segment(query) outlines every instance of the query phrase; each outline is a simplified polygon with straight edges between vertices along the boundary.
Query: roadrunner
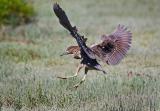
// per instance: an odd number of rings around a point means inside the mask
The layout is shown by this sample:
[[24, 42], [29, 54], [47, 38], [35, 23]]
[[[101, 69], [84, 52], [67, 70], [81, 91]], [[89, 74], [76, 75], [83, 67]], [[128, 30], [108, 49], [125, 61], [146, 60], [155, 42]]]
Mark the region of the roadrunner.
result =
[[74, 85], [75, 89], [76, 88], [85, 81], [85, 80], [88, 70], [93, 70], [102, 71], [105, 75], [106, 73], [98, 62], [98, 60], [100, 60], [109, 65], [115, 65], [119, 63], [125, 56], [130, 47], [131, 43], [131, 40], [132, 36], [131, 32], [127, 30], [127, 28], [123, 25], [118, 25], [116, 29], [112, 34], [106, 35], [102, 35], [101, 38], [101, 42], [97, 44], [93, 45], [89, 47], [86, 44], [87, 39], [80, 35], [76, 27], [71, 25], [69, 20], [63, 9], [56, 3], [55, 3], [53, 7], [55, 14], [58, 18], [61, 25], [69, 31], [71, 35], [76, 41], [78, 45], [76, 46], [71, 46], [66, 49], [66, 50], [67, 51], [60, 56], [72, 54], [75, 59], [79, 59], [81, 60], [76, 72], [75, 75], [66, 77], [59, 77], [57, 78], [66, 79], [76, 77], [81, 69], [84, 67], [85, 71], [85, 73], [82, 79], [78, 84]]

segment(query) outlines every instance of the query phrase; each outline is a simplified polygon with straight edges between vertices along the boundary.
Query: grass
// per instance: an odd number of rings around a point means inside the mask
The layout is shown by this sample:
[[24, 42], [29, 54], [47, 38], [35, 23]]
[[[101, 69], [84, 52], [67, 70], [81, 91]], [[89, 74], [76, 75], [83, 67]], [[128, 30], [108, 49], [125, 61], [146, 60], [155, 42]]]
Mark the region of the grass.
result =
[[79, 77], [67, 80], [60, 80], [56, 78], [56, 76], [63, 75], [73, 75], [79, 62], [68, 56], [62, 57], [59, 56], [67, 46], [76, 43], [70, 36], [59, 24], [52, 10], [52, 5], [55, 1], [38, 0], [33, 2], [37, 13], [37, 21], [31, 24], [20, 26], [14, 29], [6, 27], [0, 30], [0, 110], [6, 111], [19, 110], [26, 111], [31, 110], [36, 111], [34, 110], [73, 111], [149, 111], [159, 111], [160, 109], [160, 62], [160, 43], [159, 45], [160, 27], [159, 0], [119, 0], [121, 1], [113, 0], [102, 0], [98, 2], [97, 0], [83, 0], [79, 1], [71, 0], [64, 1], [56, 0], [56, 2], [60, 3], [67, 13], [73, 24], [77, 26], [80, 32], [88, 38], [88, 46], [99, 40], [99, 36], [104, 33], [111, 33], [118, 24], [123, 24], [129, 27], [133, 34], [133, 38], [131, 50], [128, 53], [127, 57], [117, 66], [110, 66], [103, 64], [104, 69], [109, 73], [105, 77], [101, 72], [91, 71], [88, 74], [86, 82], [75, 91], [72, 87], [75, 83], [79, 82], [84, 72], [81, 70]]

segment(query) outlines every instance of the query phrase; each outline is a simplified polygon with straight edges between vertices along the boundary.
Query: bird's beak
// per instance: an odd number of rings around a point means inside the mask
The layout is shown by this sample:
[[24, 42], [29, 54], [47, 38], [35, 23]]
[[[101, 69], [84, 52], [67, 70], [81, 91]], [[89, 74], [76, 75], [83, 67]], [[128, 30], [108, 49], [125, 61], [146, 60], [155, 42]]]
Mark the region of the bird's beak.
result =
[[70, 53], [67, 52], [65, 52], [60, 55], [61, 56], [68, 55]]

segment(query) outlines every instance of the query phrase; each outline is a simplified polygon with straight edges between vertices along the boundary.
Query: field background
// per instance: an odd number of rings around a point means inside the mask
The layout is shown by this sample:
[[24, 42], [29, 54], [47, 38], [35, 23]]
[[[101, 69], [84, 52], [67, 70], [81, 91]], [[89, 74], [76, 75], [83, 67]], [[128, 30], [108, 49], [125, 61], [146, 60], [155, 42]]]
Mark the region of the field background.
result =
[[[24, 111], [37, 110], [42, 111], [46, 110], [59, 111], [160, 111], [160, 0], [82, 0], [35, 0], [33, 4], [37, 14], [37, 21], [34, 23], [20, 26], [15, 28], [5, 27], [1, 28], [0, 33], [0, 110], [7, 111], [20, 110]], [[68, 45], [76, 44], [65, 29], [60, 25], [52, 10], [52, 6], [54, 2], [58, 2], [65, 10], [72, 22], [74, 24], [78, 27], [79, 31], [88, 38], [87, 44], [90, 45], [98, 41], [100, 41], [99, 36], [103, 34], [111, 33], [118, 24], [124, 24], [130, 29], [133, 35], [132, 47], [128, 54], [118, 66], [110, 66], [103, 64], [102, 65], [108, 74], [105, 77], [101, 72], [91, 71], [89, 72], [85, 83], [80, 86], [76, 91], [71, 87], [82, 79], [81, 78], [85, 70], [82, 70], [77, 78], [66, 80], [60, 80], [55, 77], [57, 76], [70, 75], [74, 74], [79, 61], [75, 60], [68, 56], [61, 57], [59, 56], [65, 49]]]

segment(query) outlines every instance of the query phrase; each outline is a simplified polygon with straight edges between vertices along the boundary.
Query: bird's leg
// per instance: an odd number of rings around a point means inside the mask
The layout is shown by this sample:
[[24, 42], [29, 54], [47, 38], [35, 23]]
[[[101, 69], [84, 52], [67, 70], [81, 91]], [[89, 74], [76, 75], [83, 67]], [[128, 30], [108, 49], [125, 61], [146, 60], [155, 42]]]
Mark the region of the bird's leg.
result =
[[82, 79], [78, 84], [74, 85], [74, 88], [78, 88], [85, 80], [87, 75], [87, 73], [89, 69], [86, 67], [85, 68], [85, 74]]
[[84, 66], [83, 64], [80, 64], [77, 69], [75, 74], [73, 76], [63, 77], [58, 77], [56, 78], [65, 79], [72, 78], [77, 76], [79, 72]]

